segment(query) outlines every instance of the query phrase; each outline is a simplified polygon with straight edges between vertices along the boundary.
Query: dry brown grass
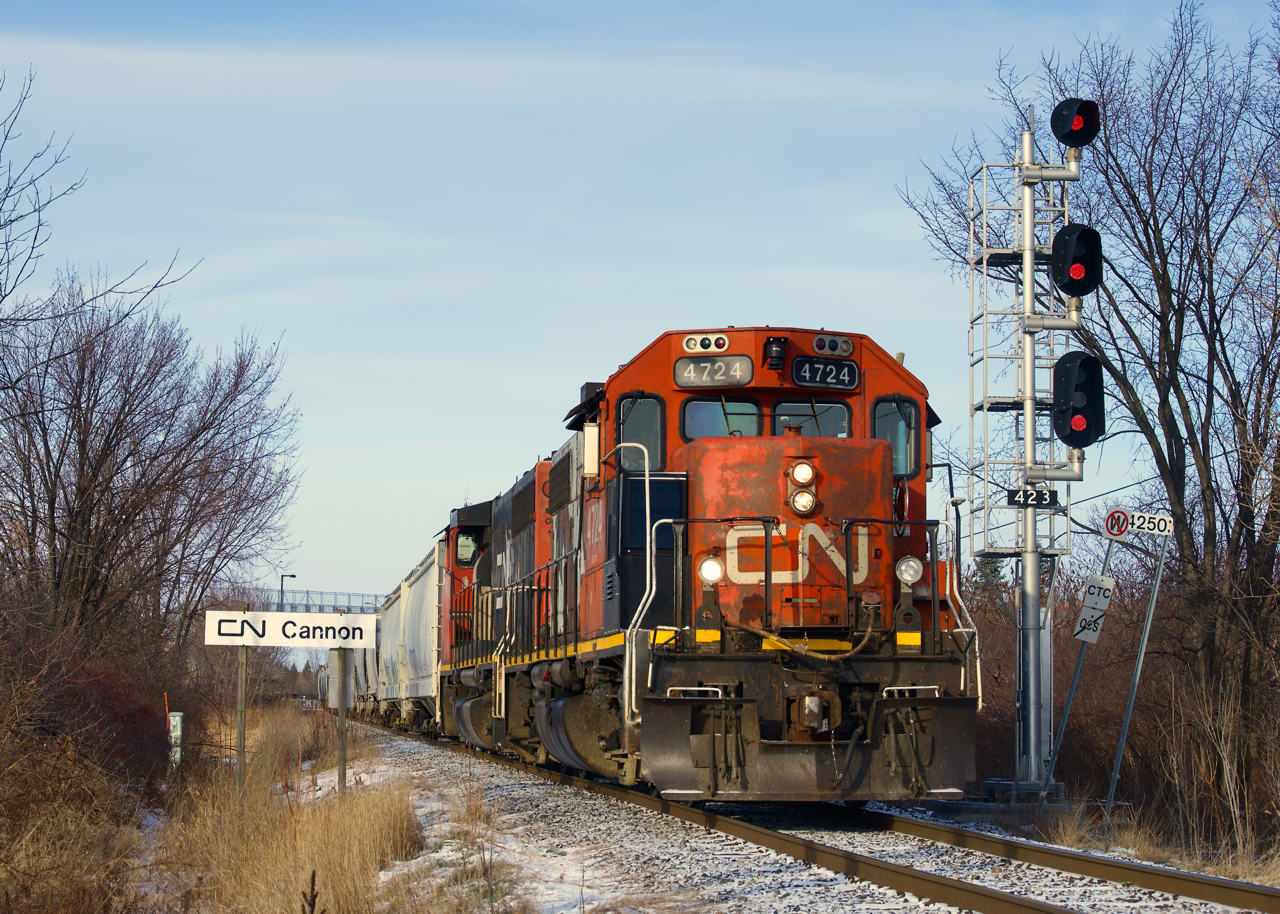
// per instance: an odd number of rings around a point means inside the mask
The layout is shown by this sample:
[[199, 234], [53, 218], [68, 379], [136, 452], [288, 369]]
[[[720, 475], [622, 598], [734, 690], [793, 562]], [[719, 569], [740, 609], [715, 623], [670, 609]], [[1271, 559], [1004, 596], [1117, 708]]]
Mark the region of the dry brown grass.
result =
[[103, 767], [113, 761], [103, 747], [105, 726], [93, 714], [59, 699], [83, 684], [52, 662], [31, 672], [6, 653], [0, 661], [0, 914], [56, 912], [63, 914], [90, 914], [124, 906], [138, 832], [132, 828], [131, 797], [119, 788], [119, 779], [129, 774], [123, 766]]
[[247, 766], [243, 803], [237, 800], [233, 767], [222, 765], [187, 787], [171, 811], [172, 817], [157, 839], [156, 864], [151, 877], [157, 889], [150, 898], [154, 906], [166, 909], [229, 912], [296, 912], [312, 872], [316, 872], [317, 909], [333, 914], [361, 914], [372, 910], [379, 871], [396, 860], [410, 859], [420, 848], [420, 829], [405, 785], [392, 783], [349, 789], [345, 796], [299, 799], [298, 754], [326, 754], [325, 726], [295, 711], [282, 709], [257, 716], [256, 749]]
[[1039, 835], [1045, 840], [1061, 846], [1094, 849], [1101, 846], [1098, 838], [1099, 824], [1084, 803], [1069, 803], [1059, 806], [1052, 806], [1042, 812], [1036, 824]]
[[3, 877], [0, 881], [0, 913], [5, 914], [52, 912], [63, 914], [89, 914], [126, 906], [133, 893], [129, 887], [131, 866], [138, 844], [136, 831], [121, 823], [119, 813], [110, 802], [86, 802], [81, 798], [63, 798], [43, 806], [37, 814], [27, 816], [9, 837], [3, 852]]
[[524, 881], [520, 868], [499, 859], [499, 811], [485, 792], [473, 762], [469, 761], [466, 773], [460, 783], [449, 786], [445, 795], [445, 821], [438, 827], [426, 853], [410, 868], [389, 880], [381, 893], [381, 910], [388, 914], [406, 912], [417, 914], [535, 914], [537, 909], [523, 893]]
[[1141, 861], [1171, 866], [1221, 877], [1275, 886], [1280, 884], [1280, 852], [1258, 857], [1238, 849], [1214, 856], [1197, 853], [1171, 839], [1160, 826], [1161, 818], [1150, 812], [1128, 810], [1115, 814], [1108, 824], [1100, 811], [1089, 809], [1085, 804], [1077, 803], [1048, 809], [1036, 823], [1040, 836], [1055, 844], [1089, 850], [1121, 851]]

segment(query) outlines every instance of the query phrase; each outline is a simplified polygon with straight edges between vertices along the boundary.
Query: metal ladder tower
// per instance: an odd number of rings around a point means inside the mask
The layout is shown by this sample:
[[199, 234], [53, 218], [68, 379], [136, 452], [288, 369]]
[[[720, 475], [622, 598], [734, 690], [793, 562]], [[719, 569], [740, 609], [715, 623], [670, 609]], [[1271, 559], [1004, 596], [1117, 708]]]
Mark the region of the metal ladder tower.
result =
[[[1068, 348], [1068, 332], [1079, 328], [1080, 298], [1063, 298], [1052, 283], [1049, 268], [1053, 232], [1069, 221], [1066, 182], [1079, 180], [1080, 150], [1069, 149], [1065, 162], [1036, 162], [1034, 109], [1030, 109], [1015, 162], [985, 163], [971, 174], [970, 186], [970, 321], [969, 328], [970, 402], [969, 503], [971, 556], [977, 559], [1017, 559], [1022, 585], [1014, 612], [1019, 633], [1016, 654], [1017, 709], [1015, 733], [1016, 753], [1014, 791], [1041, 789], [1053, 736], [1052, 599], [1042, 611], [1041, 560], [1070, 554], [1070, 482], [1082, 479], [1083, 450], [1062, 448], [1052, 432], [1052, 365]], [[1052, 490], [1054, 481], [1067, 481], [1066, 496], [1057, 506], [1041, 507], [1013, 502], [1013, 492]]]

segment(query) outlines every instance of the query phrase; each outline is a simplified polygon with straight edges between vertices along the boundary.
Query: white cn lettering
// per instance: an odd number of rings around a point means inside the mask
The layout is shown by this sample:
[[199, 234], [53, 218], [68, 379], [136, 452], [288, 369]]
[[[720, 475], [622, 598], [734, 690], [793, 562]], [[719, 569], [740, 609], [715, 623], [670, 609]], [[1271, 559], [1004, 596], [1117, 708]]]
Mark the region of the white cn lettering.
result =
[[[809, 574], [810, 541], [815, 540], [843, 576], [849, 577], [845, 559], [819, 525], [808, 522], [801, 530], [798, 543], [799, 567], [791, 570], [775, 571], [772, 576], [773, 582], [778, 584], [799, 583], [805, 580]], [[738, 545], [741, 540], [764, 537], [763, 525], [743, 525], [731, 528], [726, 537], [726, 572], [730, 581], [737, 584], [751, 585], [764, 583], [764, 571], [741, 571], [738, 564]], [[868, 569], [868, 533], [866, 527], [857, 529], [855, 537], [858, 552], [856, 565], [850, 583], [859, 584], [866, 580]], [[785, 536], [785, 525], [774, 528], [774, 536]]]

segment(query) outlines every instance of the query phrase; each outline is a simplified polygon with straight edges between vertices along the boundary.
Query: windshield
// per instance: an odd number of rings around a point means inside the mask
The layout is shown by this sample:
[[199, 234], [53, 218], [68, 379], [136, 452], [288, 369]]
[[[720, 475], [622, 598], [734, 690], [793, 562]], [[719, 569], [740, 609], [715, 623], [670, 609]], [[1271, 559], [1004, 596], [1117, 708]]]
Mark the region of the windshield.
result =
[[688, 399], [684, 403], [683, 429], [684, 437], [691, 440], [703, 437], [756, 436], [761, 434], [760, 409], [757, 404], [747, 401], [727, 399], [701, 400]]
[[848, 406], [842, 402], [807, 400], [779, 402], [775, 404], [773, 416], [773, 435], [782, 435], [786, 426], [799, 426], [802, 434], [807, 436], [848, 438], [849, 434], [850, 412]]

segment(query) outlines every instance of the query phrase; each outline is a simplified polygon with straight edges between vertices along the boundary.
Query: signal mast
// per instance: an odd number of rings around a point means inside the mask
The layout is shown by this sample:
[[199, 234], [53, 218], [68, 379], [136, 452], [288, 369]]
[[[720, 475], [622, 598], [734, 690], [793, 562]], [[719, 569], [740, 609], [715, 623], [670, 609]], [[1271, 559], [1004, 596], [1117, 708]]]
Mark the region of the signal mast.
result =
[[[1083, 480], [1084, 450], [1106, 431], [1101, 364], [1085, 352], [1066, 352], [1069, 332], [1079, 330], [1083, 297], [1095, 291], [1102, 281], [1103, 252], [1098, 231], [1069, 220], [1066, 185], [1081, 178], [1081, 149], [1096, 137], [1102, 124], [1097, 103], [1072, 97], [1056, 105], [1049, 122], [1055, 138], [1067, 149], [1062, 163], [1036, 161], [1034, 108], [1030, 110], [1016, 162], [986, 163], [972, 175], [970, 190], [970, 503], [970, 553], [976, 558], [1017, 558], [1022, 566], [1016, 658], [1018, 687], [1014, 781], [992, 785], [1023, 794], [1042, 790], [1052, 739], [1052, 583], [1047, 614], [1041, 611], [1041, 558], [1070, 554], [1069, 483]], [[1054, 482], [1068, 482], [1066, 504], [1060, 504]], [[1002, 169], [1012, 183], [1006, 191], [995, 178]], [[1055, 437], [1067, 448], [1060, 457]]]

